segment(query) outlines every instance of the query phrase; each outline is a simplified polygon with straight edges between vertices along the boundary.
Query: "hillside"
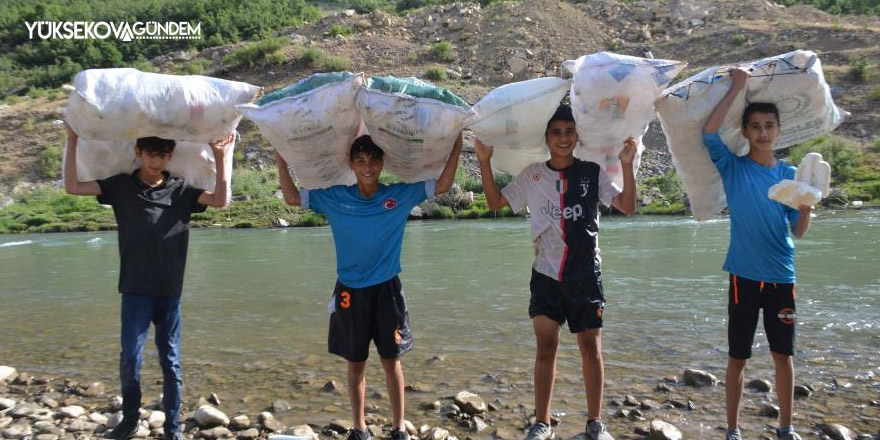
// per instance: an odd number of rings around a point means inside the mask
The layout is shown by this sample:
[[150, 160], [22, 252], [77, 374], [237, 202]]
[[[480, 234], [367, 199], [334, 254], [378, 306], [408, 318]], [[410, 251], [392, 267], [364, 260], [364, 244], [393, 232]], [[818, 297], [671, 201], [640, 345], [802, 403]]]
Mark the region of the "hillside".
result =
[[[624, 2], [598, 0], [585, 3], [534, 0], [491, 4], [485, 8], [470, 2], [431, 6], [403, 16], [377, 11], [362, 15], [350, 10], [330, 11], [317, 22], [280, 31], [267, 53], [235, 58], [249, 43], [210, 48], [197, 52], [172, 53], [152, 60], [155, 71], [169, 73], [200, 73], [258, 84], [271, 91], [317, 71], [338, 70], [363, 71], [370, 75], [446, 77], [435, 81], [473, 103], [494, 87], [513, 81], [543, 76], [562, 75], [560, 62], [601, 50], [641, 56], [646, 48], [656, 57], [683, 60], [691, 63], [679, 80], [711, 65], [754, 59], [800, 49], [811, 49], [819, 54], [837, 104], [852, 113], [837, 132], [866, 149], [880, 129], [880, 83], [872, 65], [880, 59], [880, 23], [876, 16], [832, 16], [809, 6], [784, 7], [766, 0], [683, 0]], [[0, 105], [0, 204], [18, 184], [58, 180], [61, 131], [52, 125], [65, 104], [65, 92], [58, 90]], [[271, 162], [271, 148], [249, 122], [242, 125], [243, 141], [237, 148], [237, 166], [262, 167]], [[665, 172], [670, 166], [663, 136], [655, 126], [645, 141], [649, 148], [642, 176]]]

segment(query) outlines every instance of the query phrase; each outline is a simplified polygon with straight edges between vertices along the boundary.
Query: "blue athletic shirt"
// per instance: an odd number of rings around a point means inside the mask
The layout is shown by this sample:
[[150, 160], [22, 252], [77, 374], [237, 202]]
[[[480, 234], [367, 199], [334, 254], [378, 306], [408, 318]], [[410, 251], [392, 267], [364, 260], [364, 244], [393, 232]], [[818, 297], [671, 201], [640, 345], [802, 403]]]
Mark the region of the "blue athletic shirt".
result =
[[797, 223], [800, 215], [799, 211], [768, 198], [768, 188], [784, 179], [794, 179], [796, 168], [780, 160], [772, 167], [767, 167], [759, 164], [747, 156], [739, 157], [730, 151], [717, 133], [703, 133], [703, 141], [708, 149], [712, 161], [720, 173], [727, 198], [730, 220], [730, 243], [723, 269], [729, 273], [757, 281], [780, 283], [795, 283], [794, 246], [788, 230]]
[[301, 190], [301, 207], [325, 215], [329, 221], [334, 240], [339, 281], [347, 287], [362, 288], [380, 284], [393, 278], [401, 272], [400, 256], [406, 222], [412, 208], [428, 198], [434, 197], [436, 180], [408, 184], [402, 183], [381, 186], [373, 197], [366, 199], [360, 195], [357, 185], [347, 186], [339, 185], [324, 189]]

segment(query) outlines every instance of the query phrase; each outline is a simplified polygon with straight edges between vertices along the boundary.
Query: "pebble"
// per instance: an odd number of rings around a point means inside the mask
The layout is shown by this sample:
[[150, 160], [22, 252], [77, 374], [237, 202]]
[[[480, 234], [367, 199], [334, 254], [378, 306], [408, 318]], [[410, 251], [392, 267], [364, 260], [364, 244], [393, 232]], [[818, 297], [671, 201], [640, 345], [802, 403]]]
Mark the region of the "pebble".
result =
[[85, 414], [86, 410], [82, 406], [75, 405], [71, 406], [66, 406], [59, 409], [59, 414], [65, 417], [72, 418], [77, 418]]
[[277, 414], [286, 412], [291, 410], [291, 405], [286, 401], [281, 399], [277, 399], [272, 403], [273, 412]]
[[762, 402], [760, 409], [760, 414], [765, 417], [777, 418], [779, 415], [780, 408], [776, 405], [768, 402]]
[[17, 377], [17, 373], [16, 369], [8, 366], [0, 366], [0, 381], [9, 382], [13, 381]]
[[259, 423], [268, 431], [273, 432], [279, 432], [283, 430], [284, 426], [281, 422], [276, 419], [272, 413], [265, 411], [259, 414], [258, 419]]
[[89, 420], [99, 425], [105, 425], [108, 423], [109, 419], [108, 417], [102, 414], [95, 412], [89, 414]]
[[710, 373], [701, 370], [687, 369], [684, 373], [683, 380], [685, 384], [691, 386], [699, 388], [702, 387], [715, 387], [719, 382], [717, 378]]
[[747, 389], [758, 392], [770, 392], [772, 389], [772, 385], [770, 381], [765, 379], [755, 379], [751, 381], [746, 385]]
[[833, 440], [855, 440], [856, 434], [848, 428], [844, 426], [837, 424], [819, 424], [818, 427], [822, 433], [826, 435]]
[[667, 422], [659, 420], [654, 420], [650, 422], [650, 438], [653, 440], [682, 440], [682, 434], [678, 428]]
[[229, 427], [233, 429], [238, 431], [247, 429], [251, 427], [251, 421], [247, 415], [238, 415], [231, 418]]
[[812, 394], [813, 391], [808, 387], [803, 385], [796, 385], [794, 388], [794, 394], [795, 398], [809, 398]]
[[259, 430], [255, 428], [251, 428], [238, 432], [237, 436], [239, 439], [248, 440], [256, 439], [260, 434]]
[[219, 426], [214, 428], [200, 431], [199, 435], [203, 438], [214, 440], [215, 439], [222, 439], [234, 437], [231, 431], [225, 427]]
[[153, 429], [159, 428], [163, 426], [166, 420], [166, 416], [164, 412], [160, 411], [153, 411], [147, 419], [148, 426]]
[[480, 414], [487, 412], [488, 408], [484, 400], [478, 395], [468, 391], [461, 391], [454, 398], [455, 403], [467, 413], [471, 415]]
[[104, 383], [100, 382], [94, 382], [89, 385], [83, 393], [84, 396], [91, 397], [98, 397], [102, 395], [106, 392], [106, 387]]
[[16, 401], [12, 399], [4, 398], [0, 398], [0, 411], [6, 410], [12, 408], [16, 407]]
[[218, 426], [225, 426], [229, 424], [229, 418], [221, 411], [209, 405], [203, 405], [194, 413], [194, 418], [201, 428], [207, 428], [209, 429]]

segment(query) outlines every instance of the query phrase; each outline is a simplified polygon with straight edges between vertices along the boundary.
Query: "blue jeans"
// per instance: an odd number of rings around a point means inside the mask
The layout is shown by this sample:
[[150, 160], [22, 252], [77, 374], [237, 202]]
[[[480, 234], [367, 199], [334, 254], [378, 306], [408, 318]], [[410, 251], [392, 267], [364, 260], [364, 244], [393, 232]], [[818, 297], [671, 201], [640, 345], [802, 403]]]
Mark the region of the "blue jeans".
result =
[[131, 417], [137, 419], [141, 402], [140, 371], [143, 360], [142, 354], [151, 321], [155, 326], [155, 341], [163, 374], [163, 406], [166, 416], [165, 427], [166, 438], [173, 438], [168, 435], [176, 433], [179, 428], [179, 410], [181, 403], [182, 377], [179, 348], [181, 330], [180, 297], [155, 297], [133, 294], [123, 294], [121, 304], [121, 350], [119, 367], [123, 401], [123, 416], [127, 419]]

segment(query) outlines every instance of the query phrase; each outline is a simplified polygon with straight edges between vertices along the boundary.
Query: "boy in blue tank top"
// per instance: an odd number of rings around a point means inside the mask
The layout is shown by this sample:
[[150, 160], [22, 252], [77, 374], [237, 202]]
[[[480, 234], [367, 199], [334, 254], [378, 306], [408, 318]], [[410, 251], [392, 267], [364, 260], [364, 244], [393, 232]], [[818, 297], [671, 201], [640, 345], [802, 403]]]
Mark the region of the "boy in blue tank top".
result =
[[764, 308], [763, 321], [775, 367], [776, 387], [780, 410], [778, 436], [780, 440], [802, 440], [791, 426], [794, 382], [795, 298], [794, 246], [788, 230], [796, 237], [801, 237], [809, 230], [812, 206], [801, 206], [796, 210], [770, 199], [767, 194], [770, 187], [784, 179], [794, 179], [796, 168], [773, 157], [773, 146], [780, 132], [779, 113], [775, 103], [752, 103], [747, 106], [742, 118], [741, 134], [748, 140], [750, 149], [746, 156], [738, 157], [730, 151], [720, 138], [718, 132], [734, 101], [745, 88], [748, 72], [735, 68], [731, 73], [731, 88], [710, 115], [703, 129], [703, 140], [708, 149], [712, 161], [720, 173], [727, 198], [731, 224], [730, 243], [723, 269], [729, 273], [728, 333], [729, 357], [726, 377], [727, 429], [726, 440], [743, 440], [738, 427], [739, 406], [743, 391], [745, 364], [750, 356], [760, 309]]
[[371, 339], [376, 345], [386, 378], [392, 412], [391, 440], [409, 440], [404, 421], [404, 380], [400, 357], [412, 349], [412, 339], [406, 302], [398, 275], [401, 271], [400, 258], [405, 227], [410, 211], [422, 201], [448, 191], [452, 186], [462, 144], [461, 134], [457, 139], [439, 179], [414, 183], [380, 184], [379, 177], [384, 165], [384, 153], [367, 134], [355, 140], [350, 151], [350, 164], [358, 183], [350, 186], [337, 185], [324, 189], [298, 190], [290, 175], [287, 164], [277, 152], [276, 157], [282, 191], [287, 204], [309, 209], [326, 216], [330, 224], [336, 251], [338, 279], [334, 291], [328, 343], [330, 352], [348, 360], [347, 378], [353, 426], [348, 435], [347, 440], [368, 440], [370, 436], [365, 419], [365, 367]]

